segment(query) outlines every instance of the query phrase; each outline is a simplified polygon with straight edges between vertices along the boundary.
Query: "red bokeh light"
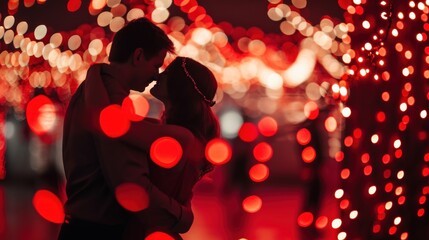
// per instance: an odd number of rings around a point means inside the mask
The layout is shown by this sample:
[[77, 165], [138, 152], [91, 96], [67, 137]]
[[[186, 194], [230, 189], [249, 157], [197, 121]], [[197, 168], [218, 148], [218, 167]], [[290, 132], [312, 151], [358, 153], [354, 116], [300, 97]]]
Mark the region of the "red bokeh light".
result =
[[310, 212], [302, 212], [298, 217], [297, 222], [300, 227], [308, 227], [313, 223], [314, 217], [312, 213]]
[[35, 134], [40, 135], [44, 134], [52, 130], [55, 125], [56, 117], [56, 111], [55, 107], [53, 103], [47, 96], [43, 95], [39, 95], [30, 100], [27, 106], [26, 110], [26, 114], [27, 122], [30, 128]]
[[178, 141], [171, 137], [161, 137], [152, 143], [150, 150], [150, 156], [152, 160], [158, 165], [164, 168], [171, 168], [177, 165], [181, 158], [183, 153], [183, 149]]
[[144, 188], [136, 183], [124, 183], [116, 187], [115, 191], [115, 195], [118, 202], [122, 207], [129, 211], [133, 212], [137, 212], [143, 210], [147, 208], [149, 204], [149, 198]]
[[314, 148], [310, 146], [308, 147], [307, 147], [303, 150], [301, 155], [304, 162], [309, 163], [313, 162], [315, 160], [316, 156], [316, 152]]
[[164, 232], [163, 232], [158, 231], [154, 232], [150, 234], [146, 237], [145, 238], [144, 240], [174, 240], [174, 238], [168, 234]]
[[69, 0], [67, 4], [67, 10], [70, 12], [75, 12], [79, 10], [81, 6], [81, 0]]
[[261, 209], [262, 205], [262, 201], [261, 198], [255, 195], [251, 195], [243, 200], [242, 205], [244, 210], [249, 213], [253, 213], [257, 212]]
[[269, 174], [269, 168], [264, 164], [255, 164], [249, 171], [249, 175], [252, 181], [253, 180], [255, 182], [262, 182], [266, 180], [268, 178]]
[[92, 0], [90, 6], [95, 10], [99, 10], [105, 7], [107, 2], [106, 0]]
[[318, 104], [312, 101], [307, 103], [306, 103], [304, 107], [304, 113], [307, 118], [311, 120], [312, 120], [316, 119], [319, 115], [319, 109]]
[[350, 170], [346, 168], [345, 170], [344, 168], [341, 172], [341, 174], [340, 174], [342, 179], [344, 179], [344, 180], [349, 178], [350, 174]]
[[273, 155], [273, 150], [270, 144], [269, 144], [265, 142], [261, 142], [256, 145], [253, 150], [253, 154], [256, 160], [260, 161], [261, 162], [265, 162], [271, 159]]
[[318, 217], [315, 223], [316, 228], [321, 229], [325, 228], [328, 224], [328, 218], [325, 216], [321, 216], [319, 217]]
[[124, 99], [122, 103], [122, 109], [130, 121], [140, 121], [144, 119], [149, 111], [149, 104], [145, 97], [139, 94], [131, 94]]
[[123, 135], [128, 131], [130, 126], [130, 122], [123, 112], [121, 106], [116, 104], [114, 104], [105, 108], [101, 111], [99, 120], [101, 129], [108, 137], [115, 138], [119, 137]]
[[278, 126], [277, 122], [274, 118], [270, 117], [266, 116], [268, 117], [263, 117], [258, 123], [258, 127], [259, 131], [263, 136], [268, 137], [272, 136], [276, 134], [278, 130]]
[[350, 204], [350, 201], [347, 199], [343, 199], [342, 201], [341, 199], [340, 205], [339, 203], [341, 209], [343, 209], [343, 210], [348, 208]]
[[224, 164], [230, 161], [232, 155], [232, 151], [231, 147], [229, 143], [222, 139], [217, 138], [210, 141], [209, 141], [207, 145], [206, 144], [205, 155], [207, 160], [216, 165], [219, 165]]
[[38, 190], [35, 194], [33, 198], [33, 205], [38, 214], [48, 221], [55, 223], [60, 224], [64, 222], [65, 215], [64, 211], [63, 204], [59, 198], [53, 193], [47, 190]]
[[297, 132], [296, 137], [296, 138], [299, 144], [304, 145], [310, 143], [311, 139], [311, 132], [306, 128], [302, 128]]
[[239, 136], [241, 140], [242, 140], [245, 142], [251, 142], [255, 140], [258, 136], [258, 131], [256, 126], [252, 123], [246, 122], [247, 123], [243, 123], [238, 133]]

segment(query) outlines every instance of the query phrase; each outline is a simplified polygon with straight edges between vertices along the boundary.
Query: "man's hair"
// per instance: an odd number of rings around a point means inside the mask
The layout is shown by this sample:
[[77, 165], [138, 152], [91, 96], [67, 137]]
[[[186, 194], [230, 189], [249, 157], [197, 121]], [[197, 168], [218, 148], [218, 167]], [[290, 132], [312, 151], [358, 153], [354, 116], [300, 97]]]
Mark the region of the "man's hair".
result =
[[121, 63], [126, 62], [134, 51], [139, 48], [143, 49], [145, 58], [149, 59], [157, 55], [160, 51], [165, 49], [169, 52], [174, 53], [174, 45], [163, 30], [146, 18], [138, 18], [130, 22], [126, 25], [114, 35], [109, 56], [109, 62], [117, 62]]

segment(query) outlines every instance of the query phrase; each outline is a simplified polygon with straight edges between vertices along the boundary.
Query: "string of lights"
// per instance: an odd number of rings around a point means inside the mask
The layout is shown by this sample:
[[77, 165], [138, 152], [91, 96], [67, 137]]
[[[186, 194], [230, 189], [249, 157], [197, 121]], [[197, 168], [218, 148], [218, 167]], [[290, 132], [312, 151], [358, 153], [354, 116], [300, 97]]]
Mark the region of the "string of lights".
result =
[[428, 1], [374, 1], [354, 0], [352, 5], [345, 6], [349, 26], [353, 26], [350, 35], [352, 39], [352, 50], [342, 58], [350, 65], [347, 85], [350, 89], [350, 94], [346, 103], [348, 110], [347, 114], [343, 114], [346, 119], [346, 127], [344, 132], [341, 176], [344, 194], [340, 199], [343, 218], [342, 234], [338, 239], [425, 239], [429, 234], [423, 229], [428, 223], [427, 211], [428, 177], [427, 111], [428, 101], [428, 66], [427, 35]]

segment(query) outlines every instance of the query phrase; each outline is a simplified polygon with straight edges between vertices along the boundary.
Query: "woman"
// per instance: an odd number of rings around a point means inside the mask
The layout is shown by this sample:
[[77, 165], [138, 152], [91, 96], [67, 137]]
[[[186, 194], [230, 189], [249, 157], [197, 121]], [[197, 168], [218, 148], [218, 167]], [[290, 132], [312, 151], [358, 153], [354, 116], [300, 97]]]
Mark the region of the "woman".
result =
[[[150, 177], [152, 183], [162, 191], [184, 205], [189, 205], [192, 197], [192, 188], [204, 174], [212, 170], [212, 166], [205, 158], [205, 147], [208, 141], [219, 136], [219, 123], [211, 108], [215, 103], [214, 98], [217, 88], [217, 82], [212, 72], [205, 66], [191, 58], [181, 57], [176, 57], [160, 76], [155, 85], [151, 90], [151, 94], [164, 103], [165, 109], [160, 124], [148, 119], [138, 122], [133, 122], [129, 131], [120, 139], [143, 150], [148, 153], [153, 142], [161, 137], [170, 136], [179, 142], [183, 151], [182, 158], [176, 166], [167, 169], [159, 166], [153, 161], [149, 161]], [[160, 214], [151, 211], [151, 218], [144, 222], [140, 222], [132, 218], [125, 234], [125, 239], [142, 239], [149, 234], [155, 231], [167, 232], [176, 239], [181, 239], [180, 235], [174, 231], [174, 224]], [[93, 83], [92, 88], [96, 90], [92, 100], [94, 104], [108, 105], [108, 96], [99, 90], [104, 88], [98, 83]]]

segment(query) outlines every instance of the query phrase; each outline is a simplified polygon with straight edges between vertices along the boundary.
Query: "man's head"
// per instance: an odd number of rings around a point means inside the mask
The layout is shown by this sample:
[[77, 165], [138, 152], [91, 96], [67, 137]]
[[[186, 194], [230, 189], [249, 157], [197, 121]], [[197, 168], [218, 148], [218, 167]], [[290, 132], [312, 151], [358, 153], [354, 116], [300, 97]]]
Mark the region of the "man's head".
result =
[[149, 20], [145, 18], [140, 18], [130, 22], [115, 34], [112, 44], [109, 56], [110, 63], [128, 64], [130, 68], [128, 69], [131, 73], [133, 79], [130, 79], [130, 88], [141, 91], [148, 85], [159, 72], [159, 69], [162, 65], [167, 52], [174, 53], [174, 46], [172, 42], [165, 33], [165, 32]]

